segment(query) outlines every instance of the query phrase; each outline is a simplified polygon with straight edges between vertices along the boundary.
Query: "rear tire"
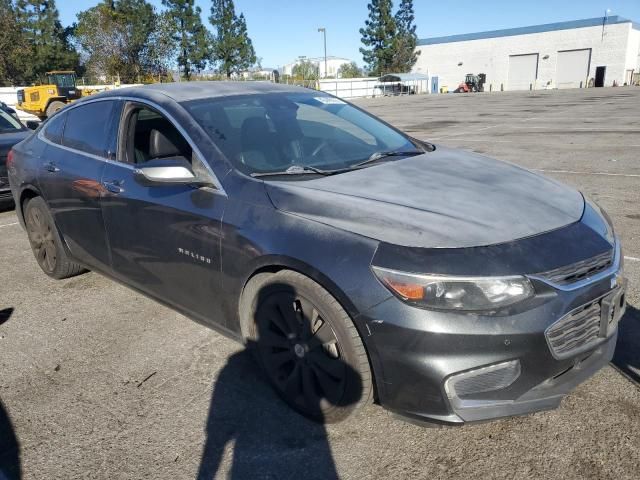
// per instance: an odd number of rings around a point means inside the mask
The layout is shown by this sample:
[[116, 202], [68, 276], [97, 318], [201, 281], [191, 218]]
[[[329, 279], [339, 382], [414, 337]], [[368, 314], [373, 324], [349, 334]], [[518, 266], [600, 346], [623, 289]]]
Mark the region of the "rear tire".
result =
[[61, 109], [65, 106], [65, 103], [60, 101], [52, 101], [47, 107], [46, 112], [46, 116], [49, 117], [51, 116]]
[[49, 276], [56, 279], [63, 279], [77, 275], [86, 271], [82, 266], [70, 260], [63, 246], [60, 236], [47, 206], [42, 197], [36, 197], [27, 201], [24, 207], [24, 215], [27, 234], [36, 260], [41, 269]]
[[249, 281], [243, 293], [240, 308], [240, 318], [243, 335], [276, 392], [294, 409], [305, 416], [319, 423], [334, 423], [342, 421], [355, 412], [372, 402], [373, 396], [372, 376], [366, 351], [358, 332], [349, 316], [333, 296], [311, 279], [297, 272], [283, 270], [274, 274], [258, 274]]

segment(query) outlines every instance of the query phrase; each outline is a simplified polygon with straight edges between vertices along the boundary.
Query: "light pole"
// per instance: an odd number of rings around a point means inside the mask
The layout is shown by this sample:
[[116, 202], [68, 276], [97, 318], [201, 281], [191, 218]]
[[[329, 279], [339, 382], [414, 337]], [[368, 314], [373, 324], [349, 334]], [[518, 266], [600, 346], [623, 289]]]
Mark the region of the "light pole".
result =
[[325, 73], [324, 77], [326, 78], [328, 76], [327, 63], [327, 57], [326, 36], [326, 28], [322, 27], [323, 28], [318, 28], [318, 32], [319, 32], [323, 33], [324, 45], [324, 55]]
[[611, 11], [610, 9], [606, 9], [605, 11], [605, 15], [603, 20], [602, 35], [602, 41], [604, 40], [605, 32], [605, 28], [608, 18], [609, 13], [611, 13]]

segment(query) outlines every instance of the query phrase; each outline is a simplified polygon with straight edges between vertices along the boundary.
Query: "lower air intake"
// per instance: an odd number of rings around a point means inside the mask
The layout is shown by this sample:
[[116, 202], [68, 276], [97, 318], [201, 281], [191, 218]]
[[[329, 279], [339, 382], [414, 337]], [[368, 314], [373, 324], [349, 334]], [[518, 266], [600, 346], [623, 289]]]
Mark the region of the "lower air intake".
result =
[[445, 382], [445, 389], [449, 398], [457, 398], [462, 399], [470, 397], [476, 394], [494, 391], [506, 388], [515, 382], [521, 372], [520, 362], [516, 360], [515, 360], [473, 370], [452, 376]]

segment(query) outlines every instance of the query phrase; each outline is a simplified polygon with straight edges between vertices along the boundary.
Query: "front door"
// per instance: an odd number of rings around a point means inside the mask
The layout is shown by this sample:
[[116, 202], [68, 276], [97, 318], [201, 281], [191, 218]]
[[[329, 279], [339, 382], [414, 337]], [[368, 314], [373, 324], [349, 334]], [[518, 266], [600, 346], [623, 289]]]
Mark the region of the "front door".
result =
[[106, 166], [102, 179], [106, 191], [102, 204], [104, 218], [109, 240], [114, 274], [125, 282], [196, 317], [216, 321], [219, 300], [218, 295], [221, 279], [220, 252], [220, 239], [221, 223], [226, 197], [212, 187], [196, 188], [189, 185], [165, 185], [145, 186], [136, 180], [134, 171], [152, 160], [156, 164], [167, 158], [183, 157], [190, 162], [193, 170], [200, 177], [210, 175], [202, 161], [192, 149], [191, 145], [167, 118], [152, 108], [141, 104], [129, 103], [124, 107], [120, 125], [118, 159]]
[[605, 66], [600, 66], [596, 68], [595, 81], [595, 87], [604, 87], [605, 80], [606, 68]]
[[76, 106], [58, 114], [47, 123], [42, 133], [47, 146], [43, 154], [44, 160], [42, 168], [37, 174], [40, 187], [62, 235], [73, 256], [81, 262], [91, 267], [106, 271], [110, 270], [110, 264], [100, 200], [104, 190], [100, 182], [108, 157], [115, 148], [115, 116], [120, 103], [113, 100], [104, 100]]

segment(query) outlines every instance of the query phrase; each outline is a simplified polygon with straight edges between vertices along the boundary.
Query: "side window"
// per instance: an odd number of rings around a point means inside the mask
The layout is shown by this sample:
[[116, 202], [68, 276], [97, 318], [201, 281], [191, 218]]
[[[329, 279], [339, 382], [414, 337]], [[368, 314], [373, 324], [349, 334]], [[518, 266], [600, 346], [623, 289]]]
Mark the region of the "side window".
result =
[[60, 113], [54, 116], [46, 122], [43, 134], [45, 138], [52, 142], [60, 145], [62, 141], [62, 137], [65, 125], [67, 115], [65, 111], [64, 113]]
[[191, 164], [193, 171], [199, 176], [209, 176], [201, 160], [197, 157], [190, 144], [172, 123], [160, 113], [148, 107], [140, 106], [132, 111], [128, 117], [128, 128], [125, 133], [127, 140], [126, 155], [128, 163], [141, 164], [153, 160], [172, 159], [176, 157], [181, 157]]
[[106, 150], [109, 136], [111, 132], [111, 116], [114, 106], [114, 101], [100, 101], [73, 108], [66, 112], [68, 117], [65, 125], [62, 144], [68, 147], [76, 149], [91, 154], [101, 156], [106, 156]]

